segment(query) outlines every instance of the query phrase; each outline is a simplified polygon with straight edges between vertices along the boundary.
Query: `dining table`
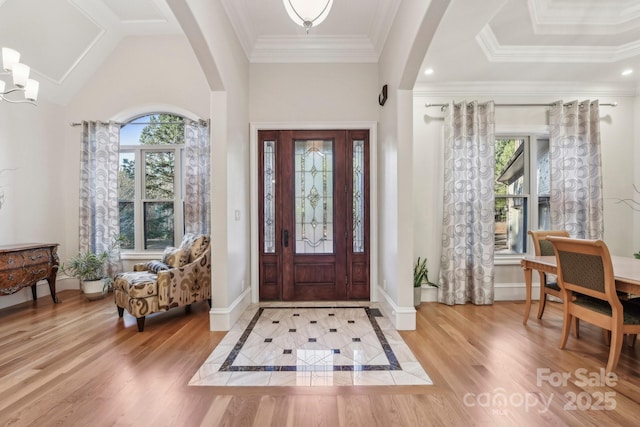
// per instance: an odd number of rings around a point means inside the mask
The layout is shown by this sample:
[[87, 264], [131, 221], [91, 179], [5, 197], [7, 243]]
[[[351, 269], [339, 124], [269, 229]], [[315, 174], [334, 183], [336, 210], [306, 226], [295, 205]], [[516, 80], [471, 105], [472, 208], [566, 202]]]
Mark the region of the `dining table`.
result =
[[[611, 256], [611, 258], [617, 291], [624, 292], [629, 294], [640, 295], [640, 259], [636, 259], [631, 257], [615, 256]], [[524, 256], [520, 263], [524, 271], [526, 290], [526, 299], [523, 323], [526, 326], [529, 316], [532, 299], [532, 271], [535, 270], [549, 274], [557, 275], [557, 265], [555, 256]]]

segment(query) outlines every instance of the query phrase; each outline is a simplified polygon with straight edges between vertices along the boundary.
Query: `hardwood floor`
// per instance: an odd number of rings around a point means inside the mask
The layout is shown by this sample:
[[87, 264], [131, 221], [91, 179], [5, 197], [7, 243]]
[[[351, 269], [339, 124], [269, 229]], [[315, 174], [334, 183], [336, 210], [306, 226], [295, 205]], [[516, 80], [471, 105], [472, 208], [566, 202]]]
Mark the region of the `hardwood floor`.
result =
[[[209, 331], [208, 304], [196, 304], [188, 315], [181, 308], [148, 317], [144, 332], [138, 334], [134, 317], [119, 318], [111, 297], [89, 303], [76, 291], [59, 292], [62, 303], [54, 306], [48, 296], [0, 311], [0, 426], [197, 426], [441, 426], [640, 425], [640, 355], [637, 347], [623, 347], [615, 384], [599, 378], [600, 368], [606, 365], [608, 350], [600, 329], [581, 323], [579, 341], [570, 335], [566, 350], [560, 350], [561, 305], [549, 302], [542, 321], [532, 318], [526, 327], [522, 325], [523, 302], [499, 302], [492, 306], [445, 306], [435, 303], [422, 303], [417, 315], [418, 330], [400, 333], [434, 382], [434, 386], [358, 387], [190, 387], [186, 384], [225, 334]], [[562, 384], [562, 375], [571, 377]]]

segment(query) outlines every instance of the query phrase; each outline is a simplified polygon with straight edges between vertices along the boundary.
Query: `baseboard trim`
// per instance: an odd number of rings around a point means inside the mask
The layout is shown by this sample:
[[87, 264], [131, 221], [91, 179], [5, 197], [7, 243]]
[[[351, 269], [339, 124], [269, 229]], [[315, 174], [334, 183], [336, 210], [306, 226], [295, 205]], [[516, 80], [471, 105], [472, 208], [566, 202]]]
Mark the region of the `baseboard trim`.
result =
[[210, 331], [229, 331], [233, 325], [250, 304], [251, 294], [251, 288], [246, 288], [240, 295], [229, 307], [223, 308], [211, 308], [209, 312], [210, 318]]
[[382, 312], [390, 319], [397, 330], [416, 330], [416, 311], [414, 307], [401, 307], [397, 305], [382, 287], [378, 286], [378, 296], [383, 298], [378, 298], [378, 303]]
[[[6, 308], [33, 300], [31, 287], [26, 287], [14, 293], [7, 295], [3, 295], [0, 299], [0, 309]], [[62, 275], [57, 277], [56, 282], [56, 294], [64, 290], [79, 290], [79, 284], [78, 280], [72, 277]], [[38, 299], [45, 297], [50, 298], [50, 290], [48, 282], [45, 280], [39, 280], [36, 285], [37, 295]]]
[[[494, 291], [494, 301], [522, 301], [526, 300], [526, 286], [522, 283], [502, 283], [498, 284], [495, 284]], [[438, 288], [431, 286], [422, 285], [421, 302], [438, 302], [437, 296]], [[533, 283], [532, 288], [532, 300], [539, 300], [539, 296], [540, 292], [539, 285]]]

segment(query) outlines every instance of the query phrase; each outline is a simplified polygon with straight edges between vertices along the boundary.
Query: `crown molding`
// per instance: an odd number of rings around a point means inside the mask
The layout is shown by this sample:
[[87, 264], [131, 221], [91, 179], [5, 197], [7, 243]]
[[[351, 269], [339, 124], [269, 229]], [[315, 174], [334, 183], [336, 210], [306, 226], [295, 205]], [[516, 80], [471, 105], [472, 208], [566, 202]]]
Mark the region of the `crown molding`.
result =
[[640, 4], [635, 0], [617, 0], [614, 6], [614, 0], [600, 1], [574, 1], [570, 2], [554, 0], [528, 0], [527, 5], [535, 34], [569, 34], [577, 31], [581, 34], [618, 34], [638, 27], [638, 20], [640, 20]]
[[489, 25], [485, 25], [476, 37], [476, 41], [488, 60], [492, 62], [557, 63], [612, 63], [640, 55], [640, 40], [616, 46], [597, 46], [593, 47], [581, 46], [531, 46], [501, 45]]
[[378, 58], [381, 53], [398, 10], [400, 4], [400, 0], [392, 0], [385, 2], [378, 2], [378, 6], [373, 20], [371, 24], [371, 28], [369, 32], [371, 41], [378, 56]]
[[325, 63], [329, 62], [346, 63], [374, 63], [378, 61], [378, 54], [367, 36], [345, 36], [341, 37], [325, 36], [317, 36], [313, 37], [305, 36], [262, 36], [257, 39], [249, 59], [253, 63]]
[[221, 3], [234, 30], [247, 57], [249, 59], [256, 37], [249, 19], [250, 14], [246, 7], [245, 2], [236, 0], [221, 0]]
[[417, 84], [413, 91], [414, 97], [428, 96], [433, 97], [438, 96], [442, 97], [471, 96], [493, 97], [498, 96], [504, 97], [509, 96], [522, 97], [543, 96], [558, 97], [559, 95], [566, 96], [589, 97], [634, 97], [638, 95], [638, 88], [634, 85], [608, 84], [598, 84], [582, 82], [550, 82], [546, 81], [536, 82], [495, 82], [478, 81], [474, 82], [454, 82], [435, 84]]

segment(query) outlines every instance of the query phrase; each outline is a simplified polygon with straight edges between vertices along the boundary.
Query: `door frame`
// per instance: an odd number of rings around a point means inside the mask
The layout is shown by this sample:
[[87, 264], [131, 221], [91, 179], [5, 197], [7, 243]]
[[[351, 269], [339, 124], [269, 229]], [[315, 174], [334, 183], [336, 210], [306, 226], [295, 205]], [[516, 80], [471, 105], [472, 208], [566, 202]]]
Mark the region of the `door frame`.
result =
[[258, 198], [258, 167], [259, 163], [258, 152], [258, 130], [345, 130], [364, 129], [369, 131], [369, 180], [370, 188], [369, 192], [370, 246], [369, 260], [370, 280], [370, 301], [377, 301], [378, 269], [377, 257], [378, 251], [377, 246], [378, 240], [377, 191], [377, 122], [250, 122], [250, 178], [250, 249], [251, 259], [250, 263], [251, 297], [251, 303], [259, 303], [259, 210], [260, 202]]

